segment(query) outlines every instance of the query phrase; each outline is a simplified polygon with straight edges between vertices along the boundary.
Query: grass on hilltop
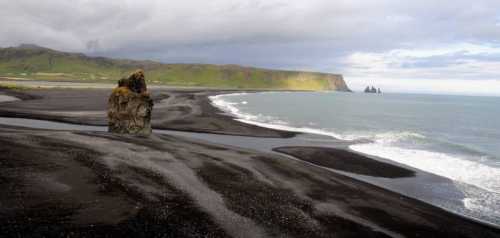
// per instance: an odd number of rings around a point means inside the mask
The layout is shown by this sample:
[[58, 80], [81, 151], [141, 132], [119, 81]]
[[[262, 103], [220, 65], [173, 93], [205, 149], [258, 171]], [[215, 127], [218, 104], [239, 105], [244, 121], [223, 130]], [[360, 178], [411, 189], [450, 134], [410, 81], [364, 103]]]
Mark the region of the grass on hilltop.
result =
[[340, 75], [318, 73], [271, 70], [228, 65], [184, 64], [162, 64], [151, 61], [141, 61], [121, 60], [98, 57], [88, 57], [82, 54], [61, 52], [39, 47], [29, 48], [13, 47], [0, 49], [0, 76], [45, 80], [80, 81], [95, 82], [115, 82], [122, 77], [127, 75], [138, 68], [145, 69], [147, 83], [152, 84], [179, 86], [189, 86], [244, 89], [278, 89], [301, 90], [333, 90], [331, 80], [342, 80]]

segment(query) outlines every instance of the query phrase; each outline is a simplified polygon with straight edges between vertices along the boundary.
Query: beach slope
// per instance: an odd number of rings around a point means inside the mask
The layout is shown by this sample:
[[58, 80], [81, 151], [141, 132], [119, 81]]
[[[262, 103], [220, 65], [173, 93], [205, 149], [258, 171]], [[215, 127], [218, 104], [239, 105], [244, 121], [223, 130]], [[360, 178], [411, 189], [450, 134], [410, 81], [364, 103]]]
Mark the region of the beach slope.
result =
[[[393, 178], [413, 176], [413, 171], [377, 162], [343, 150], [339, 151], [320, 147], [287, 147], [275, 149], [289, 155], [252, 150], [168, 134], [155, 134], [148, 138], [91, 131], [71, 131], [36, 129], [1, 125], [0, 130], [0, 186], [3, 192], [0, 196], [0, 237], [29, 236], [121, 237], [125, 236], [160, 237], [500, 237], [500, 230], [459, 216], [427, 204], [323, 168], [318, 165], [374, 176]], [[240, 131], [246, 135], [282, 138], [292, 135], [288, 133], [247, 126], [223, 115], [203, 99], [216, 92], [184, 91], [160, 92], [156, 93], [160, 115], [162, 108], [167, 118], [156, 118], [156, 127], [208, 132], [214, 128], [215, 133], [235, 135]], [[98, 90], [67, 90], [63, 92], [55, 90], [26, 90], [17, 94], [26, 101], [5, 102], [0, 105], [2, 116], [19, 116], [86, 124], [102, 124], [104, 108], [97, 97], [107, 94]], [[188, 110], [172, 110], [181, 106], [180, 102], [199, 108]], [[181, 118], [191, 123], [172, 123]], [[2, 94], [15, 95], [3, 89]]]

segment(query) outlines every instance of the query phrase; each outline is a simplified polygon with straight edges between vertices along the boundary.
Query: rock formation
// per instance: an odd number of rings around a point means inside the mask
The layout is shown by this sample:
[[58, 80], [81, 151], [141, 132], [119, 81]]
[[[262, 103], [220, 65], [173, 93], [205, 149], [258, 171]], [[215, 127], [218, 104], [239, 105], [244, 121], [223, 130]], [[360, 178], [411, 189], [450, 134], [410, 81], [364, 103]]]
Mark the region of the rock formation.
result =
[[126, 78], [123, 78], [118, 81], [118, 87], [115, 88], [109, 98], [108, 103], [108, 131], [115, 133], [124, 133], [145, 135], [149, 135], [152, 131], [150, 122], [153, 105], [153, 101], [148, 93], [145, 81], [144, 73], [142, 70], [138, 70]]
[[372, 85], [370, 89], [370, 86], [367, 86], [364, 91], [366, 93], [376, 93], [380, 94], [381, 92], [380, 88], [377, 89], [373, 86]]

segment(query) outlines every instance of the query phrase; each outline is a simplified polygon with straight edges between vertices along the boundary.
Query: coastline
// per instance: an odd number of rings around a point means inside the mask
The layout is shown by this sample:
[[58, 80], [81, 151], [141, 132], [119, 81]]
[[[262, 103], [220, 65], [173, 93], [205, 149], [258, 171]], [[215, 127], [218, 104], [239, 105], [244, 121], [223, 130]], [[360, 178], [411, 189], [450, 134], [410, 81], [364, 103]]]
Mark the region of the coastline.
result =
[[[18, 199], [32, 205], [40, 205], [44, 212], [59, 199], [47, 191], [56, 190], [70, 201], [69, 207], [56, 207], [49, 216], [40, 213], [33, 216], [40, 220], [28, 221], [24, 215], [33, 209], [13, 206], [2, 213], [11, 215], [3, 218], [12, 221], [2, 232], [14, 232], [15, 225], [27, 225], [34, 229], [47, 228], [47, 221], [54, 222], [57, 229], [45, 234], [64, 234], [70, 230], [83, 234], [102, 234], [105, 230], [117, 236], [132, 224], [145, 228], [149, 225], [155, 225], [151, 232], [165, 232], [187, 237], [202, 234], [215, 237], [242, 235], [248, 237], [285, 235], [294, 236], [328, 237], [334, 234], [342, 238], [363, 234], [367, 236], [420, 236], [432, 237], [455, 236], [474, 237], [478, 235], [493, 237], [499, 235], [500, 231], [427, 204], [330, 171], [272, 154], [232, 147], [168, 135], [156, 135], [149, 139], [95, 132], [48, 131], [1, 126], [1, 136], [6, 163], [0, 166], [7, 189], [19, 189], [13, 195], [1, 196], [2, 204], [15, 204]], [[153, 120], [153, 128], [232, 135], [280, 138], [293, 137], [295, 133], [272, 130], [242, 123], [211, 105], [208, 97], [222, 92], [198, 90], [180, 90], [165, 92], [153, 92], [158, 110]], [[58, 90], [42, 91], [34, 94], [23, 92], [37, 99], [32, 101], [2, 103], [0, 116], [22, 117], [46, 120], [60, 120], [75, 124], [103, 125], [103, 117], [95, 116], [105, 111], [106, 90], [79, 90], [62, 92]], [[358, 167], [352, 167], [348, 162], [341, 165], [346, 168], [373, 174], [385, 173], [387, 168], [377, 162], [358, 160]], [[338, 155], [338, 161], [350, 160], [356, 154], [346, 151], [334, 151], [318, 148], [315, 152], [327, 153], [329, 157]], [[93, 225], [56, 220], [66, 213], [73, 219], [83, 214], [86, 219], [94, 220]], [[47, 181], [49, 185], [38, 184], [26, 178], [28, 173], [18, 168], [30, 168]], [[286, 150], [293, 156], [299, 158], [298, 153], [305, 153], [304, 148], [297, 147]], [[36, 194], [45, 202], [38, 204], [21, 194]], [[387, 176], [410, 176], [407, 171], [393, 168], [396, 172]], [[34, 156], [27, 151], [38, 151], [40, 163], [29, 160]], [[154, 213], [167, 210], [174, 214], [174, 223], [167, 215]], [[59, 167], [73, 168], [74, 174], [69, 174]], [[87, 176], [96, 176], [95, 182], [82, 180]], [[103, 199], [93, 205], [82, 200]], [[319, 158], [302, 154], [304, 160]], [[185, 220], [197, 225], [186, 228]], [[45, 163], [58, 165], [54, 168], [46, 168]], [[105, 188], [102, 194], [93, 191], [101, 187]], [[96, 216], [104, 216], [103, 221], [95, 221]], [[106, 214], [106, 211], [115, 209], [118, 213]], [[26, 185], [20, 188], [11, 186], [19, 183]], [[51, 152], [64, 147], [66, 152]], [[119, 193], [117, 201], [109, 197]], [[80, 192], [67, 191], [68, 186]], [[140, 203], [138, 210], [130, 209]], [[116, 215], [129, 210], [133, 211], [122, 215]], [[241, 223], [238, 228], [233, 219]], [[160, 227], [165, 222], [171, 226]]]
[[[214, 98], [214, 105], [224, 109], [237, 117], [239, 121], [267, 128], [287, 130], [299, 133], [304, 133], [303, 142], [296, 143], [296, 150], [285, 145], [284, 151], [277, 148], [272, 150], [287, 154], [288, 148], [296, 153], [288, 155], [296, 158], [309, 153], [322, 159], [308, 158], [307, 161], [327, 169], [333, 169], [337, 172], [347, 171], [342, 169], [342, 165], [332, 167], [326, 166], [336, 160], [334, 155], [330, 156], [324, 156], [331, 147], [349, 151], [352, 155], [351, 160], [359, 155], [367, 160], [373, 160], [416, 171], [418, 176], [409, 180], [394, 179], [388, 180], [378, 179], [371, 176], [367, 178], [361, 173], [351, 173], [347, 170], [349, 176], [428, 203], [469, 219], [473, 219], [498, 228], [500, 224], [500, 213], [497, 212], [499, 197], [495, 189], [496, 184], [494, 179], [498, 171], [488, 165], [474, 162], [440, 152], [413, 149], [399, 149], [404, 147], [389, 145], [404, 140], [425, 138], [420, 132], [406, 131], [373, 132], [350, 133], [336, 133], [329, 129], [318, 129], [323, 127], [340, 129], [334, 131], [343, 131], [339, 125], [327, 124], [320, 120], [319, 124], [306, 124], [302, 117], [315, 122], [314, 116], [320, 116], [313, 111], [305, 116], [300, 116], [293, 113], [293, 107], [285, 111], [281, 107], [287, 108], [286, 101], [300, 100], [302, 96], [307, 98], [313, 94], [319, 96], [324, 93], [300, 94], [295, 95], [284, 93], [277, 93], [265, 99], [259, 99], [267, 93], [259, 93], [251, 95], [244, 95], [232, 94], [236, 97], [223, 95]], [[331, 141], [332, 147], [326, 143], [305, 145], [309, 140], [316, 141]], [[475, 181], [473, 176], [481, 174], [486, 171], [490, 171], [481, 181]], [[328, 147], [319, 152], [306, 152], [311, 147]], [[348, 95], [332, 93], [338, 96], [340, 101], [344, 101]], [[340, 114], [341, 122], [350, 119]], [[346, 146], [337, 146], [343, 141]], [[393, 154], [382, 153], [390, 150]], [[303, 102], [300, 107], [308, 107]], [[311, 134], [320, 136], [309, 138]], [[274, 112], [274, 107], [278, 108], [278, 112]], [[286, 118], [289, 112], [292, 118]], [[351, 121], [351, 127], [357, 127]], [[473, 171], [468, 178], [468, 171]], [[325, 102], [335, 98], [329, 97]], [[436, 161], [432, 162], [433, 159], [443, 159]], [[356, 161], [351, 161], [353, 167]]]

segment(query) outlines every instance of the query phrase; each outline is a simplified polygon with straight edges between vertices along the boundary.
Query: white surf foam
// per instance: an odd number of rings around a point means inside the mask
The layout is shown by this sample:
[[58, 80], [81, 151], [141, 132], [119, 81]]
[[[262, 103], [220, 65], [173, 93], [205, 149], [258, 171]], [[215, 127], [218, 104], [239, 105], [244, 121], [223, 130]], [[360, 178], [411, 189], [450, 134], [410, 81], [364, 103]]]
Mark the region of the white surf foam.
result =
[[[323, 128], [304, 127], [292, 126], [287, 122], [283, 120], [266, 115], [260, 114], [253, 114], [245, 113], [238, 109], [237, 105], [247, 105], [248, 101], [234, 102], [230, 102], [223, 99], [227, 97], [246, 95], [248, 93], [236, 93], [234, 94], [230, 94], [211, 96], [210, 99], [213, 105], [235, 116], [237, 121], [272, 129], [282, 130], [312, 134], [327, 136], [337, 139], [349, 141], [364, 140], [369, 140], [383, 142], [382, 143], [399, 141], [399, 140], [412, 137], [417, 138], [425, 138], [425, 136], [411, 132], [397, 132], [375, 133], [369, 133], [363, 132], [357, 133], [353, 132], [348, 134], [343, 134], [337, 133], [329, 129]], [[315, 122], [309, 122], [308, 126], [315, 126]], [[265, 93], [273, 93], [271, 92], [262, 92]]]
[[474, 185], [491, 192], [500, 193], [500, 168], [493, 167], [473, 161], [452, 156], [447, 154], [422, 150], [410, 149], [405, 149], [386, 145], [379, 143], [353, 144], [349, 148], [355, 151], [384, 158], [422, 170], [468, 184]]
[[6, 95], [0, 95], [0, 102], [4, 102], [15, 101], [21, 100], [18, 98]]
[[252, 114], [241, 112], [236, 106], [240, 104], [245, 105], [249, 103], [247, 101], [237, 102], [230, 102], [223, 99], [221, 97], [239, 96], [244, 94], [239, 93], [237, 94], [233, 94], [219, 95], [210, 97], [213, 105], [235, 116], [236, 120], [244, 123], [256, 125], [262, 127], [273, 129], [289, 131], [294, 132], [298, 132], [321, 135], [337, 138], [338, 139], [349, 140], [349, 138], [345, 138], [340, 134], [335, 133], [324, 129], [319, 129], [307, 127], [296, 127], [290, 126], [288, 122], [269, 116], [261, 114]]

